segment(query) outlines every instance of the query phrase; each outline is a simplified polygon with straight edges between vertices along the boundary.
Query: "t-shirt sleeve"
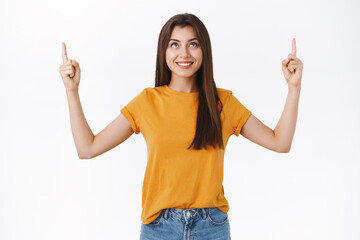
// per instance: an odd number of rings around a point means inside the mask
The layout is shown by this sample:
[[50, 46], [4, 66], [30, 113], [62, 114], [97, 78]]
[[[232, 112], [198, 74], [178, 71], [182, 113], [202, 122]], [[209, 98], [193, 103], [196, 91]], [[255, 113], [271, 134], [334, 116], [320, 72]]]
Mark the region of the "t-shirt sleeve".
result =
[[249, 117], [250, 117], [251, 113], [251, 111], [244, 106], [232, 93], [231, 91], [230, 91], [228, 99], [226, 106], [229, 117], [230, 124], [233, 130], [233, 134], [238, 137], [240, 133], [241, 129], [246, 122]]
[[123, 107], [120, 111], [126, 119], [130, 122], [131, 126], [131, 127], [135, 133], [136, 134], [137, 134], [142, 130], [141, 125], [141, 120], [143, 116], [143, 109], [146, 102], [146, 89], [144, 89], [144, 90], [131, 100], [127, 105]]

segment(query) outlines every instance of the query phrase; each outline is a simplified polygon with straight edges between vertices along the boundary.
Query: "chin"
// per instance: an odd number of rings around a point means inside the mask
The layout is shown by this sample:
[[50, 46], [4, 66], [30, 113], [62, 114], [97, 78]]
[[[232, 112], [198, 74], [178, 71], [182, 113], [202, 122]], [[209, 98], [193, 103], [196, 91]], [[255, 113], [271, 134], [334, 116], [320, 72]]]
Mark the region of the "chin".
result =
[[195, 73], [193, 74], [176, 74], [180, 77], [189, 78], [195, 75]]

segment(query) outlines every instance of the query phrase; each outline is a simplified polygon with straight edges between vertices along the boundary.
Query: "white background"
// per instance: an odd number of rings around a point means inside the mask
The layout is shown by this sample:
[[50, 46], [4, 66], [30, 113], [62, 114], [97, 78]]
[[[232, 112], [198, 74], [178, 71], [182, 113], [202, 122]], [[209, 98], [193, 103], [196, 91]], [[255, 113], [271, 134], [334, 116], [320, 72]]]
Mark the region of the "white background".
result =
[[230, 206], [229, 215], [232, 239], [291, 240], [360, 240], [360, 179], [359, 128], [360, 112], [359, 81], [360, 3], [355, 1], [284, 1], [166, 1], [48, 1], [2, 0], [0, 4], [0, 217], [0, 240], [113, 239], [139, 239], [141, 219], [141, 188], [146, 165], [147, 148], [143, 136], [134, 134], [119, 146], [93, 159], [83, 161], [78, 158], [71, 131], [67, 99], [59, 70], [61, 63], [61, 42], [66, 42], [69, 59], [77, 59], [81, 68], [80, 97], [86, 118], [94, 134], [98, 133], [118, 115], [123, 107], [145, 87], [154, 87], [156, 51], [159, 32], [167, 20], [175, 14], [186, 12], [193, 13], [201, 19], [207, 28], [211, 38], [216, 86], [233, 90], [234, 95], [266, 125], [274, 129], [281, 115], [287, 95], [287, 85], [281, 71], [281, 62], [291, 52], [291, 41], [294, 36], [297, 42], [297, 55], [304, 65], [297, 125], [291, 151], [287, 153], [275, 153], [241, 137], [230, 137], [225, 156], [224, 184], [225, 194]]

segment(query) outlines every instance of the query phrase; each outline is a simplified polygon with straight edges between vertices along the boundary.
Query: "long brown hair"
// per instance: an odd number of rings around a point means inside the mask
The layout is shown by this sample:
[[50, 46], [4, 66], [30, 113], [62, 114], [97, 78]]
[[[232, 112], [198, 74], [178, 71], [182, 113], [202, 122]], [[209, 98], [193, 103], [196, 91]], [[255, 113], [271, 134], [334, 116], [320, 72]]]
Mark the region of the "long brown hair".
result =
[[196, 74], [197, 80], [197, 85], [199, 89], [199, 101], [197, 115], [196, 130], [194, 139], [188, 149], [193, 146], [193, 149], [199, 150], [203, 148], [207, 149], [205, 145], [210, 145], [216, 148], [216, 145], [223, 149], [224, 149], [220, 113], [223, 109], [223, 105], [218, 96], [216, 86], [213, 75], [213, 70], [212, 53], [210, 39], [208, 32], [205, 26], [198, 17], [189, 13], [185, 13], [181, 14], [178, 14], [170, 18], [161, 29], [158, 41], [155, 80], [155, 87], [169, 84], [171, 80], [171, 71], [167, 65], [165, 56], [167, 47], [170, 39], [171, 34], [175, 26], [185, 27], [186, 26], [191, 26], [194, 30], [203, 54], [203, 60], [201, 66]]

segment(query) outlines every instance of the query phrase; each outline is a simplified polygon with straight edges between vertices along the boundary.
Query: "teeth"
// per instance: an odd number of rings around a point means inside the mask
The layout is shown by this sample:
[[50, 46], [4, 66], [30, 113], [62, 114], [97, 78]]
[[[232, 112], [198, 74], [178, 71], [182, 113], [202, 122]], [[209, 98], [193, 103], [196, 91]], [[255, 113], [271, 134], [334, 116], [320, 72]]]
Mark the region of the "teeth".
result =
[[179, 65], [184, 66], [188, 66], [192, 63], [178, 63]]

